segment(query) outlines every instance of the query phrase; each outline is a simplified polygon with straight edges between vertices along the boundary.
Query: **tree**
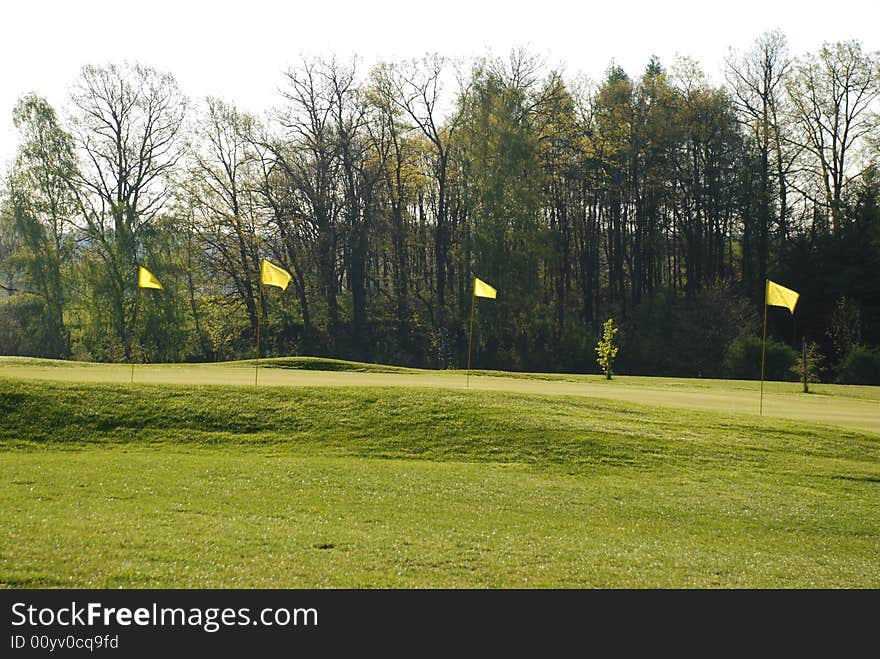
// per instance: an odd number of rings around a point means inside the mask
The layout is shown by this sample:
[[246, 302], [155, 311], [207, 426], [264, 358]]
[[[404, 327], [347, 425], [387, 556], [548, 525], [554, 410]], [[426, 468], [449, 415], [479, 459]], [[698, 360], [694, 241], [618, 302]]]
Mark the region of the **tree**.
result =
[[833, 234], [838, 232], [843, 215], [843, 201], [846, 184], [857, 170], [852, 167], [852, 157], [862, 139], [868, 136], [880, 126], [880, 115], [872, 110], [873, 103], [880, 95], [880, 52], [864, 53], [858, 41], [845, 41], [824, 45], [818, 53], [807, 57], [798, 62], [789, 89], [796, 120], [800, 129], [800, 142], [813, 156], [818, 167], [813, 166], [814, 174], [818, 177], [825, 209], [831, 216]]
[[656, 58], [652, 58], [635, 89], [633, 104], [633, 127], [630, 150], [631, 203], [635, 220], [633, 224], [631, 289], [633, 306], [640, 304], [645, 293], [651, 293], [662, 283], [663, 255], [662, 236], [664, 228], [668, 223], [668, 209], [671, 205], [666, 183], [671, 177], [675, 151], [680, 140], [679, 121], [680, 104], [664, 70]]
[[831, 340], [837, 360], [843, 360], [851, 349], [861, 343], [861, 312], [858, 304], [843, 296], [837, 300], [831, 318], [827, 334]]
[[812, 342], [802, 344], [802, 353], [801, 358], [797, 360], [790, 370], [791, 374], [797, 377], [798, 380], [803, 382], [803, 389], [804, 393], [809, 393], [809, 383], [817, 383], [821, 382], [821, 374], [824, 369], [824, 358], [817, 343]]
[[369, 323], [367, 319], [369, 246], [370, 235], [375, 227], [377, 185], [383, 175], [384, 152], [372, 150], [366, 127], [369, 119], [366, 98], [358, 83], [355, 61], [345, 67], [333, 61], [324, 69], [324, 77], [332, 98], [331, 113], [337, 144], [337, 155], [341, 180], [344, 224], [347, 240], [348, 281], [352, 298], [351, 353], [355, 359], [368, 360], [372, 357]]
[[[185, 100], [171, 76], [135, 64], [83, 68], [64, 122], [38, 97], [24, 98], [16, 117], [23, 140], [19, 155], [0, 191], [0, 323], [11, 333], [5, 349], [89, 359], [125, 359], [140, 342], [150, 359], [250, 357], [258, 321], [269, 353], [330, 356], [449, 368], [464, 351], [473, 272], [486, 277], [505, 293], [484, 319], [480, 360], [496, 369], [595, 371], [597, 340], [607, 317], [622, 323], [617, 339], [628, 348], [612, 364], [628, 373], [715, 377], [724, 373], [724, 355], [737, 338], [753, 334], [763, 273], [771, 270], [803, 294], [796, 330], [819, 347], [835, 369], [856, 347], [880, 345], [880, 132], [877, 128], [877, 57], [844, 42], [792, 64], [781, 33], [768, 33], [742, 53], [731, 52], [725, 87], [711, 85], [694, 60], [682, 58], [666, 70], [655, 57], [634, 77], [613, 64], [597, 84], [565, 75], [521, 48], [502, 58], [487, 53], [464, 68], [437, 54], [415, 61], [380, 63], [365, 77], [357, 62], [307, 57], [284, 74], [281, 107], [262, 120], [219, 100], [209, 99], [189, 131], [184, 129]], [[291, 294], [260, 300], [256, 271], [263, 255], [292, 273]], [[141, 298], [139, 335], [132, 329], [135, 266], [141, 261], [167, 285], [164, 295]], [[792, 325], [769, 319], [768, 337], [788, 338]], [[845, 294], [847, 305], [834, 316], [835, 300]]]
[[303, 61], [300, 65], [285, 72], [285, 86], [282, 92], [286, 105], [277, 111], [275, 118], [283, 131], [279, 137], [263, 139], [262, 144], [271, 154], [282, 177], [275, 179], [283, 188], [276, 197], [285, 199], [286, 210], [275, 218], [283, 224], [283, 235], [295, 251], [296, 236], [307, 235], [306, 243], [317, 267], [318, 287], [326, 307], [328, 331], [332, 346], [339, 331], [339, 293], [338, 250], [341, 237], [340, 166], [334, 109], [337, 99], [332, 81], [336, 63], [316, 59]]
[[743, 54], [730, 54], [726, 64], [727, 79], [733, 94], [733, 102], [738, 112], [740, 120], [750, 135], [758, 153], [758, 183], [755, 204], [755, 217], [745, 216], [743, 248], [743, 274], [745, 289], [754, 298], [766, 278], [769, 255], [771, 226], [775, 222], [780, 239], [788, 237], [788, 173], [792, 161], [787, 144], [787, 129], [782, 120], [785, 85], [790, 76], [791, 60], [788, 56], [785, 36], [777, 30], [760, 36], [750, 50]]
[[384, 205], [390, 233], [392, 282], [399, 346], [405, 355], [409, 353], [414, 318], [410, 290], [411, 286], [413, 217], [418, 198], [427, 179], [419, 168], [420, 150], [427, 143], [423, 136], [414, 135], [414, 128], [407, 124], [404, 112], [395, 101], [394, 68], [392, 64], [385, 63], [377, 65], [372, 71], [367, 92], [372, 116], [366, 125], [372, 150], [384, 171], [379, 184], [384, 190]]
[[259, 198], [259, 204], [267, 215], [268, 243], [275, 260], [292, 273], [294, 286], [299, 303], [302, 322], [302, 329], [300, 337], [300, 349], [313, 355], [318, 349], [315, 338], [306, 274], [308, 254], [312, 244], [308, 220], [301, 213], [299, 191], [292, 185], [293, 181], [285, 168], [286, 162], [276, 157], [276, 147], [266, 146], [273, 143], [262, 127], [249, 138], [257, 161], [256, 166], [259, 172], [256, 184], [256, 192]]
[[[111, 64], [105, 67], [87, 66], [82, 68], [71, 97], [73, 108], [73, 131], [85, 161], [77, 179], [81, 219], [94, 261], [91, 269], [96, 277], [95, 294], [101, 301], [91, 306], [98, 324], [106, 324], [110, 340], [122, 343], [125, 357], [131, 359], [131, 319], [134, 304], [133, 283], [141, 245], [141, 230], [157, 216], [168, 198], [171, 175], [185, 149], [180, 136], [187, 104], [173, 76], [139, 64], [118, 66]], [[105, 308], [110, 317], [103, 318]]]
[[626, 316], [626, 259], [628, 214], [629, 210], [627, 181], [631, 163], [631, 139], [633, 127], [633, 82], [620, 66], [611, 66], [596, 97], [596, 130], [593, 137], [594, 153], [600, 164], [600, 176], [598, 181], [605, 226], [605, 259], [608, 269], [608, 298], [619, 305], [622, 313]]
[[520, 360], [527, 355], [531, 343], [529, 334], [541, 326], [535, 322], [534, 309], [538, 302], [540, 264], [546, 257], [546, 233], [541, 225], [542, 175], [537, 151], [539, 134], [538, 125], [549, 99], [557, 90], [554, 85], [542, 85], [537, 76], [537, 64], [516, 51], [508, 62], [498, 60], [479, 63], [473, 72], [467, 94], [460, 99], [460, 127], [457, 142], [457, 172], [461, 180], [461, 200], [466, 216], [463, 259], [459, 272], [481, 272], [507, 293], [492, 310], [492, 325], [497, 328], [490, 340], [490, 361], [504, 355], [503, 362], [512, 363], [515, 342], [519, 339], [521, 346]]
[[44, 356], [67, 358], [70, 354], [70, 337], [64, 320], [65, 298], [62, 282], [62, 265], [72, 257], [72, 219], [77, 214], [76, 196], [72, 183], [78, 172], [72, 137], [60, 126], [54, 109], [46, 100], [34, 94], [28, 94], [18, 101], [13, 112], [13, 122], [23, 138], [8, 182], [15, 231], [20, 239], [17, 255], [27, 278], [27, 291], [40, 296], [45, 310], [43, 352]]
[[243, 306], [249, 320], [252, 334], [256, 333], [260, 305], [256, 280], [260, 262], [258, 233], [262, 220], [255, 201], [256, 173], [255, 156], [249, 138], [255, 119], [218, 99], [208, 97], [194, 136], [196, 143], [192, 155], [194, 166], [187, 183], [191, 205], [197, 218], [196, 230], [204, 250], [204, 260], [208, 269], [230, 284], [235, 292], [234, 298]]
[[612, 318], [608, 318], [603, 325], [603, 332], [602, 337], [598, 342], [596, 348], [596, 352], [598, 356], [597, 361], [605, 376], [608, 380], [612, 379], [612, 364], [618, 353], [619, 348], [615, 344], [615, 338], [620, 328], [615, 326]]
[[732, 277], [731, 243], [734, 235], [736, 205], [741, 179], [737, 165], [746, 157], [746, 150], [728, 94], [724, 90], [708, 86], [701, 70], [690, 60], [683, 58], [676, 65], [676, 87], [679, 95], [678, 122], [682, 131], [675, 155], [670, 183], [673, 187], [673, 213], [682, 245], [686, 293], [692, 298], [706, 286]]
[[[15, 284], [15, 279], [17, 272], [17, 268], [12, 257], [17, 251], [20, 241], [15, 228], [14, 211], [7, 194], [3, 194], [0, 198], [0, 277], [0, 290], [2, 296], [9, 297], [16, 293]], [[0, 193], [5, 192], [0, 189]]]
[[450, 165], [455, 134], [460, 118], [457, 112], [451, 112], [447, 117], [442, 116], [442, 105], [443, 77], [449, 65], [448, 59], [435, 55], [387, 71], [392, 74], [388, 81], [395, 93], [391, 97], [394, 102], [424, 136], [432, 148], [428, 173], [434, 182], [435, 192], [433, 236], [436, 308], [431, 310], [437, 326], [445, 330], [449, 258], [452, 245], [449, 206], [449, 185]]

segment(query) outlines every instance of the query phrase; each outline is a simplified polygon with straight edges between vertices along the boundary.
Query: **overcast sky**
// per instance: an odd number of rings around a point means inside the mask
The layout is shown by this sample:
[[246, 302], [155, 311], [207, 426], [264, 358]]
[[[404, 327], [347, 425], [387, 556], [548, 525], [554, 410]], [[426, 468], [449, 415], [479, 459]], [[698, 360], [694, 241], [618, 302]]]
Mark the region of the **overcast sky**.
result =
[[469, 58], [490, 52], [500, 56], [521, 45], [571, 75], [581, 73], [598, 80], [613, 60], [632, 75], [639, 75], [653, 53], [667, 66], [680, 54], [696, 58], [712, 81], [721, 83], [723, 60], [730, 47], [746, 50], [761, 33], [778, 28], [786, 34], [793, 55], [816, 50], [826, 41], [858, 39], [866, 50], [880, 50], [880, 0], [850, 0], [843, 2], [744, 0], [720, 3], [680, 0], [673, 2], [622, 0], [564, 2], [557, 0], [482, 2], [475, 0], [389, 0], [282, 2], [267, 0], [154, 0], [144, 3], [119, 0], [3, 2], [0, 46], [0, 173], [15, 153], [16, 135], [10, 115], [17, 98], [32, 90], [44, 96], [59, 109], [65, 104], [68, 90], [83, 65], [126, 61], [146, 64], [174, 74], [183, 92], [194, 98], [215, 94], [259, 115], [276, 103], [281, 71], [305, 54], [348, 57], [356, 53], [367, 65], [380, 59], [417, 57], [435, 51], [448, 56]]

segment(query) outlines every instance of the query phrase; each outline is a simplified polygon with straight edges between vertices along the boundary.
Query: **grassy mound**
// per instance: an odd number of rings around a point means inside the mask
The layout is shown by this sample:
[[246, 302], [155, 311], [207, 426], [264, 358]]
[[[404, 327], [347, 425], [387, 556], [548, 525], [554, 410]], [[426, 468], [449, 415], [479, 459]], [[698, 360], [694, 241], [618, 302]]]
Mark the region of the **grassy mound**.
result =
[[[143, 364], [138, 365], [85, 363], [0, 357], [0, 377], [47, 382], [138, 384], [205, 386], [271, 387], [426, 388], [433, 392], [458, 391], [500, 392], [613, 401], [650, 406], [754, 416], [759, 412], [760, 383], [755, 381], [622, 376], [607, 381], [600, 375], [517, 373], [498, 371], [472, 371], [467, 377], [464, 371], [408, 369], [401, 367], [308, 357], [276, 358], [257, 370], [253, 361], [211, 363]], [[762, 399], [763, 416], [787, 419], [796, 423], [823, 424], [880, 435], [880, 387], [829, 384], [813, 385], [810, 394], [804, 394], [796, 382], [764, 382]]]
[[879, 587], [876, 549], [880, 535], [880, 439], [875, 435], [784, 421], [559, 396], [396, 387], [265, 387], [63, 383], [0, 378], [0, 558], [0, 583], [10, 587], [685, 587]]
[[[260, 359], [260, 367], [315, 371], [344, 372], [377, 373], [411, 373], [415, 374], [425, 372], [424, 370], [390, 365], [317, 357], [294, 356]], [[233, 364], [251, 367], [255, 366], [256, 360], [240, 360]]]

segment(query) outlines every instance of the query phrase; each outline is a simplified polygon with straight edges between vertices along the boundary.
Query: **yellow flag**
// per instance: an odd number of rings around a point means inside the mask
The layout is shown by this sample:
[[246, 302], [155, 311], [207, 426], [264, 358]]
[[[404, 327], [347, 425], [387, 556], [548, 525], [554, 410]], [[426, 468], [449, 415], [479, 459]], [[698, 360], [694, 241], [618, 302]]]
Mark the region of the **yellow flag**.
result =
[[766, 304], [769, 306], [780, 306], [788, 308], [792, 314], [793, 314], [799, 298], [799, 293], [778, 284], [768, 279], [766, 293]]
[[263, 259], [261, 262], [260, 280], [262, 284], [267, 285], [275, 286], [285, 290], [289, 283], [292, 277], [287, 271]]
[[474, 289], [474, 295], [478, 297], [482, 297], [494, 299], [496, 298], [496, 289], [477, 278], [475, 278]]
[[145, 268], [139, 266], [138, 281], [138, 288], [147, 288], [163, 290], [163, 287], [153, 274]]

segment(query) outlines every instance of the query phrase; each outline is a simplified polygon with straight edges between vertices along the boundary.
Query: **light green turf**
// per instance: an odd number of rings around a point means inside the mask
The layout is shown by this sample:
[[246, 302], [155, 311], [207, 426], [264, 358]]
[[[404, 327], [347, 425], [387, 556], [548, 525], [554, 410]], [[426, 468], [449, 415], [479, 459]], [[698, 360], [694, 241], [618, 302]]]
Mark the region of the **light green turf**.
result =
[[[783, 419], [520, 391], [391, 386], [280, 387], [83, 383], [0, 377], [0, 584], [10, 587], [326, 587], [879, 588], [880, 578], [880, 434]], [[637, 381], [614, 389], [647, 390]], [[191, 378], [200, 366], [178, 371]], [[88, 367], [55, 367], [59, 370], [88, 371]]]
[[[256, 374], [258, 386], [426, 387], [433, 389], [467, 390], [474, 393], [490, 391], [589, 397], [658, 406], [720, 412], [751, 416], [775, 417], [862, 430], [880, 434], [880, 387], [820, 384], [811, 386], [811, 394], [804, 394], [798, 382], [765, 382], [762, 400], [760, 383], [753, 381], [617, 376], [609, 382], [599, 375], [569, 375], [473, 371], [469, 377], [464, 371], [434, 371], [334, 360], [299, 357], [262, 360], [258, 375], [252, 361], [200, 364], [137, 365], [134, 369], [134, 383], [254, 386]], [[75, 382], [130, 383], [132, 367], [122, 364], [101, 364], [0, 357], [0, 376]]]

